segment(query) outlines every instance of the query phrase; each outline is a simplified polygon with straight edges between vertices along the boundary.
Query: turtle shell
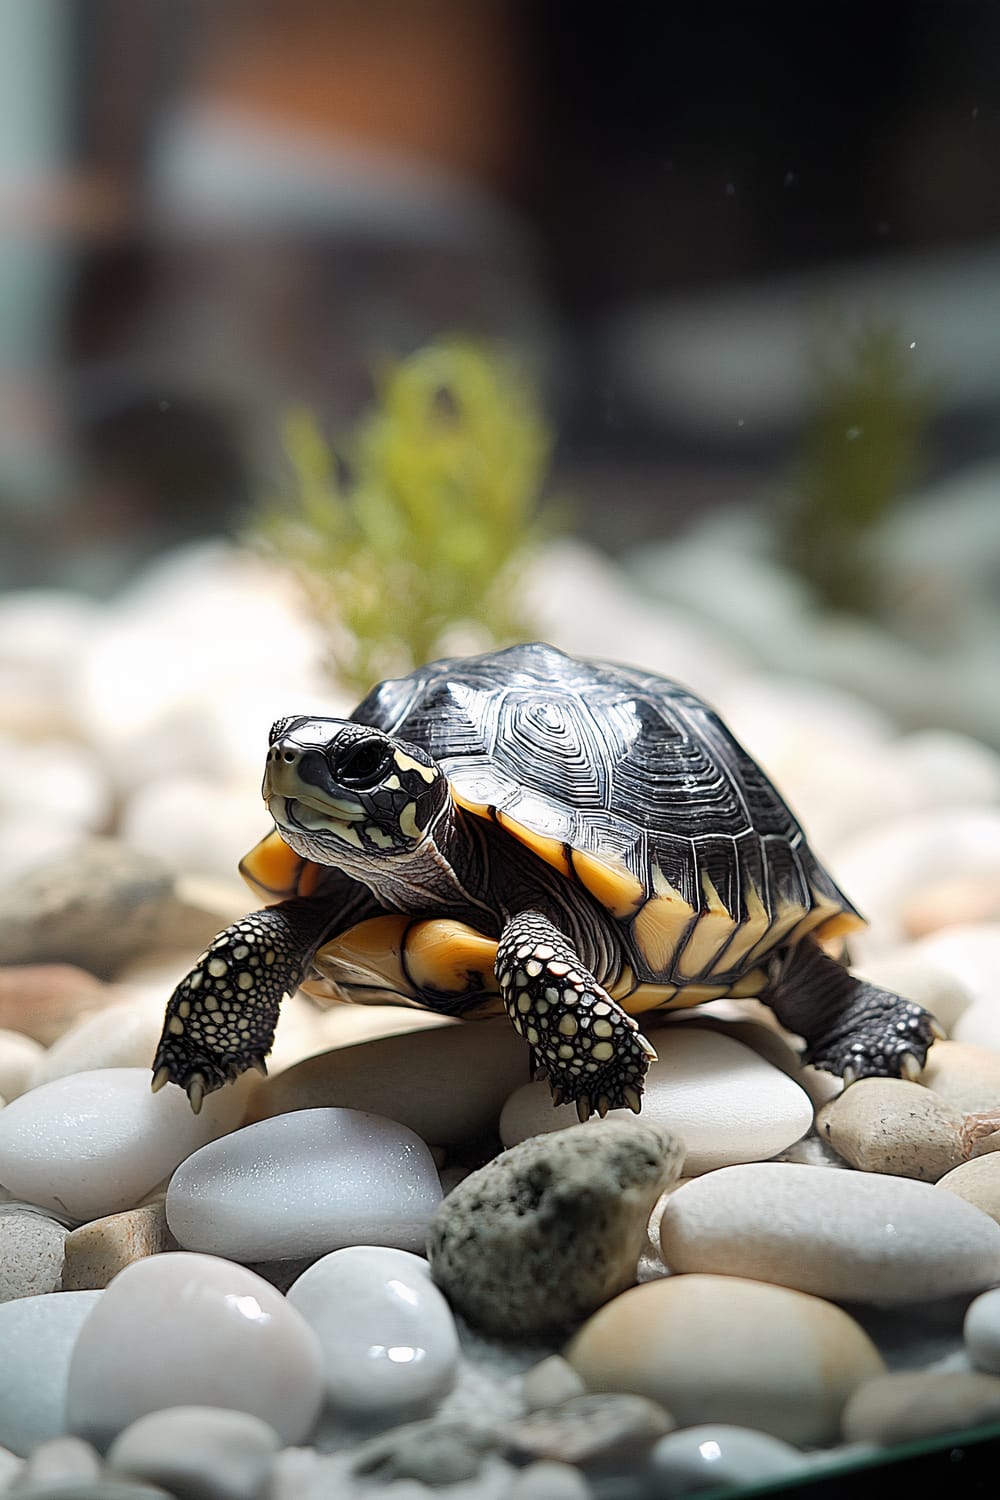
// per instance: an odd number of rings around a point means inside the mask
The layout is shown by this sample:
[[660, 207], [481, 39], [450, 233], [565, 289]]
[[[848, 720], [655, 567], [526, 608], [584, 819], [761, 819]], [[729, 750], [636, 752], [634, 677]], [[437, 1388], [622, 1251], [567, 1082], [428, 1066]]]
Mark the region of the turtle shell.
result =
[[813, 932], [824, 939], [864, 923], [813, 855], [800, 826], [770, 781], [709, 706], [669, 679], [614, 664], [579, 660], [545, 645], [531, 643], [478, 657], [439, 661], [374, 689], [351, 717], [418, 745], [435, 758], [449, 779], [455, 801], [469, 813], [498, 822], [511, 836], [589, 892], [630, 932], [639, 980], [725, 993], [773, 949]]

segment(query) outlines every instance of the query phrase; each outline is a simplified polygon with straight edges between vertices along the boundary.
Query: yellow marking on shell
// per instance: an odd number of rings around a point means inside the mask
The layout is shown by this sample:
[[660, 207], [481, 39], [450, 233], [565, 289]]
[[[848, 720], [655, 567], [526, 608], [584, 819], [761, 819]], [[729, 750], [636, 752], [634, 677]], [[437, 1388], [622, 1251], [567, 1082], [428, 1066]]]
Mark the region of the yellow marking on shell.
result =
[[623, 861], [612, 855], [599, 855], [574, 849], [571, 854], [572, 868], [582, 884], [609, 911], [618, 918], [625, 919], [637, 911], [645, 899], [646, 892], [641, 882]]
[[401, 750], [397, 749], [393, 752], [394, 761], [401, 771], [414, 771], [418, 774], [428, 783], [434, 782], [437, 772], [435, 768], [425, 766], [421, 763]]
[[634, 972], [630, 966], [625, 964], [618, 978], [613, 985], [606, 986], [607, 991], [615, 1000], [619, 1001], [632, 994], [636, 987], [636, 980]]
[[710, 973], [731, 972], [740, 967], [742, 959], [758, 944], [770, 927], [771, 916], [754, 884], [749, 881], [745, 899], [747, 915], [736, 930], [731, 942], [727, 946]]
[[451, 994], [461, 994], [472, 991], [497, 992], [498, 986], [494, 972], [497, 950], [497, 941], [486, 937], [467, 924], [449, 918], [438, 918], [415, 923], [407, 934], [405, 948], [406, 966], [416, 986]]
[[413, 986], [407, 978], [402, 963], [403, 941], [410, 919], [402, 914], [372, 918], [355, 925], [321, 948], [314, 958], [314, 964], [322, 976], [338, 986], [353, 987], [367, 987], [406, 997], [414, 997]]
[[288, 846], [275, 830], [268, 834], [244, 856], [239, 865], [239, 873], [253, 892], [266, 902], [303, 893], [300, 886], [303, 870], [311, 865]]
[[675, 1008], [680, 1004], [677, 986], [673, 985], [641, 984], [628, 998], [626, 1008], [629, 1014], [636, 1015], [659, 1008]]
[[735, 923], [733, 916], [719, 895], [707, 872], [703, 870], [701, 879], [706, 905], [694, 926], [679, 956], [677, 967], [679, 973], [685, 978], [702, 975], [732, 936]]
[[466, 795], [452, 782], [450, 788], [452, 798], [456, 805], [475, 816], [485, 819], [491, 819], [491, 808], [489, 804], [475, 801]]
[[740, 977], [727, 991], [728, 998], [752, 998], [757, 996], [767, 987], [768, 977], [764, 969], [754, 968]]
[[420, 830], [416, 822], [415, 815], [416, 806], [415, 802], [409, 802], [403, 809], [399, 817], [400, 828], [408, 838], [420, 839]]
[[812, 887], [811, 892], [813, 900], [813, 906], [787, 936], [786, 941], [789, 945], [794, 945], [811, 933], [819, 937], [829, 922], [834, 931], [823, 936], [834, 936], [854, 930], [864, 923], [854, 913], [846, 912], [840, 902]]
[[652, 871], [654, 894], [637, 915], [633, 924], [633, 937], [653, 973], [665, 974], [672, 968], [676, 951], [695, 915], [694, 909], [666, 878], [658, 865], [654, 864]]
[[567, 877], [571, 874], [571, 866], [564, 843], [559, 839], [543, 835], [528, 827], [502, 810], [498, 810], [496, 815], [497, 821], [504, 829], [548, 864]]
[[745, 962], [752, 964], [784, 942], [792, 929], [808, 915], [806, 907], [796, 902], [785, 902], [777, 908], [770, 928], [758, 944], [746, 955]]

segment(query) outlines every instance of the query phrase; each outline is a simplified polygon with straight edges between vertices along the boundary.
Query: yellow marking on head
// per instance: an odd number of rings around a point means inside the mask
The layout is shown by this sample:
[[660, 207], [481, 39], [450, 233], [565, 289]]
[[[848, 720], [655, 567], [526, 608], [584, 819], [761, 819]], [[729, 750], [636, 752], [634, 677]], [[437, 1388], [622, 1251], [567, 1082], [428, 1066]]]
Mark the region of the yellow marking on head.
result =
[[386, 789], [393, 790], [401, 789], [401, 783], [399, 777], [394, 774], [383, 783], [383, 784]]
[[771, 924], [771, 915], [767, 910], [755, 885], [750, 881], [745, 898], [747, 915], [736, 930], [731, 942], [726, 946], [710, 973], [730, 972], [739, 968], [744, 957], [764, 936]]
[[274, 829], [240, 860], [239, 872], [252, 891], [263, 900], [271, 901], [305, 893], [301, 889], [301, 880], [305, 868], [310, 867], [310, 863], [294, 852]]
[[640, 906], [645, 898], [645, 888], [624, 862], [611, 855], [599, 855], [574, 849], [571, 854], [572, 867], [577, 877], [587, 890], [608, 910], [615, 916], [624, 919], [630, 917]]
[[421, 832], [416, 822], [415, 815], [416, 804], [410, 801], [403, 809], [399, 817], [399, 822], [401, 830], [406, 836], [415, 839], [420, 839]]
[[506, 812], [498, 810], [496, 819], [500, 825], [521, 843], [562, 874], [567, 876], [571, 875], [571, 867], [565, 846], [561, 840], [540, 834], [510, 816]]
[[435, 768], [425, 766], [421, 763], [401, 750], [397, 749], [393, 751], [393, 757], [396, 764], [402, 771], [415, 771], [428, 783], [434, 782], [437, 772]]

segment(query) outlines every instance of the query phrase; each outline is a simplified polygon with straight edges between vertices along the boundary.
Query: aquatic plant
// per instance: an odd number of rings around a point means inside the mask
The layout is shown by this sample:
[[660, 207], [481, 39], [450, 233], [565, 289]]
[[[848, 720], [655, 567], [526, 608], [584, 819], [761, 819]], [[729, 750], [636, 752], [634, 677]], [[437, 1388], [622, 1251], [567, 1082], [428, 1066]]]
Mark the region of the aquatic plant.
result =
[[914, 373], [914, 346], [893, 325], [869, 323], [851, 335], [816, 340], [814, 400], [794, 466], [791, 496], [779, 515], [780, 546], [785, 560], [812, 585], [821, 601], [833, 608], [877, 613], [879, 595], [878, 526], [902, 501], [923, 467], [926, 432], [931, 409], [931, 392]]
[[345, 436], [328, 443], [311, 412], [295, 409], [285, 417], [283, 437], [292, 482], [259, 515], [255, 533], [273, 555], [296, 571], [312, 610], [330, 632], [330, 662], [338, 682], [361, 691], [383, 676], [402, 673], [448, 649], [451, 639], [483, 649], [531, 636], [522, 587], [525, 564], [550, 524], [541, 503], [551, 444], [534, 387], [517, 361], [505, 352], [455, 340], [433, 344], [376, 371], [374, 404]]

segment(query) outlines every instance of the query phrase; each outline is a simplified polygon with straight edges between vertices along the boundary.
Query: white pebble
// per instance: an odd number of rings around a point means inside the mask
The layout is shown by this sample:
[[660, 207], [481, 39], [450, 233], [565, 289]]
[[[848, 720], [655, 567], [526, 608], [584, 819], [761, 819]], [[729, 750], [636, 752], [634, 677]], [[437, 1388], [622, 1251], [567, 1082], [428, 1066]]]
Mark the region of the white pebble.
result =
[[24, 1466], [23, 1483], [37, 1486], [97, 1480], [101, 1469], [100, 1458], [93, 1446], [79, 1438], [68, 1435], [51, 1439], [35, 1448]]
[[946, 967], [936, 963], [928, 956], [919, 952], [917, 945], [909, 945], [903, 948], [872, 956], [852, 970], [876, 986], [910, 999], [930, 1011], [945, 1031], [951, 1034], [972, 1002], [972, 995], [961, 979]]
[[411, 1131], [393, 1121], [359, 1111], [333, 1108], [301, 1111], [256, 1122], [195, 1152], [173, 1175], [167, 1194], [167, 1222], [181, 1246], [246, 1261], [262, 1261], [318, 1255], [349, 1245], [368, 1244], [415, 1250], [423, 1248], [429, 1221], [443, 1194], [429, 1147]]
[[685, 1428], [668, 1434], [657, 1441], [649, 1456], [649, 1470], [657, 1494], [674, 1497], [719, 1487], [764, 1485], [803, 1471], [807, 1462], [799, 1451], [783, 1440], [753, 1429], [719, 1423]]
[[163, 1002], [157, 1008], [133, 1000], [112, 1005], [79, 1021], [68, 1029], [37, 1061], [31, 1076], [31, 1088], [72, 1074], [108, 1068], [141, 1068], [149, 1072], [163, 1026]]
[[934, 965], [952, 974], [969, 993], [973, 1004], [986, 1003], [997, 1004], [1000, 969], [1000, 921], [953, 926], [933, 933], [912, 944], [910, 950], [914, 958]]
[[1000, 1374], [1000, 1287], [985, 1292], [973, 1301], [966, 1312], [963, 1331], [966, 1352], [975, 1368], [994, 1374]]
[[9, 1101], [15, 1099], [29, 1087], [33, 1071], [46, 1050], [33, 1038], [12, 1030], [0, 1029], [0, 1096]]
[[453, 1385], [459, 1352], [455, 1322], [446, 1300], [431, 1279], [426, 1260], [407, 1252], [375, 1246], [353, 1246], [325, 1255], [294, 1282], [286, 1297], [318, 1334], [324, 1353], [327, 1399], [335, 1409], [362, 1416], [391, 1415], [443, 1396]]
[[181, 871], [231, 875], [242, 855], [262, 838], [266, 824], [258, 794], [257, 775], [225, 784], [215, 777], [191, 773], [167, 775], [140, 785], [130, 795], [122, 810], [118, 834], [132, 847]]
[[139, 1418], [117, 1436], [107, 1454], [108, 1472], [141, 1479], [160, 1485], [179, 1500], [243, 1500], [261, 1494], [281, 1443], [271, 1425], [246, 1412], [215, 1407], [189, 1405], [155, 1411]]
[[24, 1458], [40, 1444], [66, 1434], [65, 1390], [70, 1359], [80, 1328], [104, 1294], [100, 1291], [54, 1293], [17, 1299], [0, 1305], [0, 1346], [3, 1352], [2, 1375], [0, 1379], [0, 1443]]
[[78, 1073], [49, 1082], [23, 1095], [0, 1112], [0, 1184], [24, 1200], [82, 1221], [131, 1209], [186, 1156], [241, 1118], [245, 1094], [239, 1085], [208, 1095], [199, 1116], [193, 1115], [184, 1092], [171, 1086], [153, 1095], [148, 1069], [116, 1068]]
[[[660, 1059], [650, 1066], [640, 1119], [665, 1128], [680, 1137], [687, 1149], [683, 1172], [692, 1176], [734, 1163], [766, 1159], [787, 1148], [810, 1128], [814, 1116], [811, 1101], [799, 1085], [748, 1047], [730, 1037], [692, 1024], [658, 1028], [651, 1035]], [[545, 1082], [524, 1085], [508, 1099], [501, 1116], [500, 1135], [506, 1147], [534, 1135], [564, 1129], [577, 1123], [576, 1105], [552, 1106], [550, 1089]], [[603, 1128], [595, 1117], [588, 1128]]]
[[22, 1297], [40, 1295], [59, 1289], [64, 1259], [64, 1243], [67, 1233], [64, 1226], [36, 1213], [0, 1210], [0, 1302]]
[[1000, 1227], [987, 1215], [954, 1194], [942, 1194], [930, 1183], [880, 1174], [827, 1170], [789, 1163], [755, 1163], [730, 1167], [687, 1183], [668, 1198], [659, 1222], [660, 1253], [669, 1269], [745, 1277], [779, 1284], [829, 1299], [898, 1304], [982, 1290], [1000, 1278]]
[[322, 1403], [322, 1355], [317, 1338], [302, 1318], [270, 1284], [247, 1269], [213, 1257], [170, 1252], [132, 1263], [111, 1282], [80, 1332], [70, 1365], [67, 1392], [68, 1428], [103, 1447], [139, 1417], [177, 1405], [211, 1405], [248, 1413], [271, 1425], [285, 1444], [302, 1441], [312, 1429]]

